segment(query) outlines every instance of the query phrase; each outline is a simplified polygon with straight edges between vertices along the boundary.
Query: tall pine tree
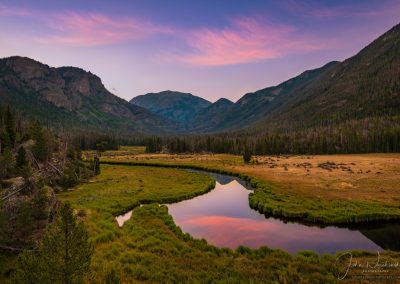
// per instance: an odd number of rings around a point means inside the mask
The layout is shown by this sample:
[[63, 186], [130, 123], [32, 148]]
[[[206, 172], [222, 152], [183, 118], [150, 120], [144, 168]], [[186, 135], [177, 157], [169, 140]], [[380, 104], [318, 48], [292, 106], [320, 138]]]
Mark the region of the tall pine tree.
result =
[[89, 271], [90, 261], [93, 252], [93, 248], [91, 244], [88, 240], [88, 235], [82, 223], [78, 222], [69, 203], [65, 203], [62, 207], [56, 219], [47, 231], [42, 241], [38, 254], [30, 252], [26, 252], [21, 255], [18, 260], [18, 266], [13, 276], [14, 283], [62, 283], [67, 284], [78, 283], [82, 283], [84, 275]]

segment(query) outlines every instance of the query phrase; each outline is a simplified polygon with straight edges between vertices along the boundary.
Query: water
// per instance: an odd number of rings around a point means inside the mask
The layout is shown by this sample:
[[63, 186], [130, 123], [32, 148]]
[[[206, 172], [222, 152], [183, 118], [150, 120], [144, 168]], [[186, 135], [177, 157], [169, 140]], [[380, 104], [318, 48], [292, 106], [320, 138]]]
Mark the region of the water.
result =
[[116, 221], [117, 221], [119, 227], [122, 227], [126, 221], [130, 220], [130, 219], [132, 215], [132, 211], [130, 211], [122, 215], [116, 217]]
[[[274, 218], [268, 218], [249, 207], [248, 195], [251, 191], [243, 181], [233, 177], [205, 172], [216, 179], [216, 187], [208, 193], [191, 199], [168, 205], [169, 212], [173, 217], [176, 224], [185, 232], [196, 238], [205, 238], [210, 244], [220, 247], [236, 248], [241, 245], [256, 248], [263, 246], [282, 249], [292, 253], [302, 250], [312, 250], [318, 253], [334, 253], [338, 251], [354, 250], [381, 251], [385, 249], [400, 250], [400, 224], [374, 224], [350, 229], [332, 226], [324, 227], [306, 225], [294, 222], [287, 222]], [[131, 215], [121, 215], [119, 221], [127, 221]]]

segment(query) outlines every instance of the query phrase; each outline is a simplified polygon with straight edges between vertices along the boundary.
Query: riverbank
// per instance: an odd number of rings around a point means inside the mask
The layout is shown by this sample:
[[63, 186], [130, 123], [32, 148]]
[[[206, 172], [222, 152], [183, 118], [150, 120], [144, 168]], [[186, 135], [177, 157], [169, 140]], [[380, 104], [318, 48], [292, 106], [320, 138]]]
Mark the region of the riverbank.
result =
[[335, 257], [327, 255], [319, 256], [312, 252], [303, 252], [293, 256], [280, 250], [272, 250], [266, 247], [254, 250], [240, 246], [237, 250], [220, 249], [210, 245], [204, 240], [193, 239], [190, 235], [184, 233], [175, 224], [166, 207], [155, 204], [144, 205], [133, 210], [131, 219], [119, 228], [114, 217], [123, 209], [129, 210], [144, 199], [156, 202], [168, 198], [184, 199], [187, 195], [201, 192], [215, 181], [205, 175], [169, 168], [110, 165], [101, 165], [102, 173], [89, 183], [81, 185], [73, 190], [59, 195], [62, 201], [71, 201], [80, 219], [85, 223], [95, 247], [95, 252], [92, 262], [92, 273], [87, 282], [102, 282], [112, 270], [120, 276], [123, 283], [129, 283], [137, 281], [164, 282], [233, 282], [283, 282], [287, 281], [306, 282], [318, 279], [325, 283], [335, 283], [337, 269], [334, 261]]
[[356, 223], [383, 220], [400, 220], [400, 209], [398, 205], [400, 198], [400, 193], [398, 173], [400, 172], [400, 154], [339, 155], [325, 156], [256, 156], [252, 164], [244, 164], [240, 156], [228, 155], [178, 155], [156, 154], [122, 155], [115, 153], [111, 155], [105, 155], [101, 162], [108, 163], [139, 165], [166, 166], [181, 168], [191, 168], [211, 171], [238, 176], [250, 182], [255, 189], [254, 194], [250, 194], [249, 201], [251, 207], [271, 216], [298, 219], [308, 222], [331, 224]]

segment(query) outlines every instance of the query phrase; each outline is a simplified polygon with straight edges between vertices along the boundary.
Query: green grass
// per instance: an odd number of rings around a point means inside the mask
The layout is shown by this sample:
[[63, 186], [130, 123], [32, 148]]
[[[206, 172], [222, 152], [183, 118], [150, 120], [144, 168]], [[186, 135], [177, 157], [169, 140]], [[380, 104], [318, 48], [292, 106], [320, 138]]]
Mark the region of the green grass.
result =
[[114, 215], [121, 214], [142, 204], [151, 203], [170, 203], [185, 199], [189, 199], [206, 192], [214, 188], [215, 182], [211, 177], [195, 173], [174, 169], [162, 169], [154, 167], [141, 167], [106, 165], [102, 165], [102, 174], [86, 184], [80, 185], [77, 189], [58, 195], [63, 200], [69, 200], [74, 202], [78, 208], [83, 208], [93, 210], [100, 209]]
[[[85, 212], [83, 219], [96, 248], [92, 263], [92, 272], [86, 282], [100, 283], [114, 269], [125, 283], [145, 281], [174, 283], [178, 282], [197, 283], [217, 282], [228, 283], [246, 282], [307, 283], [313, 281], [332, 283], [336, 281], [334, 274], [336, 270], [333, 256], [319, 256], [314, 253], [300, 253], [294, 256], [279, 250], [272, 250], [265, 247], [257, 250], [241, 247], [235, 251], [228, 249], [220, 249], [210, 245], [204, 240], [197, 240], [184, 233], [175, 224], [166, 207], [155, 204], [148, 204], [138, 208], [139, 203], [144, 201], [148, 203], [156, 202], [175, 201], [206, 192], [215, 184], [209, 176], [171, 168], [110, 165], [102, 165], [102, 173], [90, 183], [82, 185], [72, 191], [58, 195], [62, 201], [70, 200], [79, 213]], [[114, 216], [135, 207], [131, 218], [121, 229], [117, 226]]]
[[287, 192], [281, 192], [278, 184], [270, 182], [245, 174], [229, 169], [223, 165], [218, 166], [214, 164], [209, 165], [196, 162], [181, 162], [178, 160], [164, 162], [159, 160], [115, 161], [105, 159], [101, 163], [121, 165], [136, 165], [158, 167], [181, 168], [188, 168], [204, 170], [237, 176], [249, 182], [255, 190], [249, 196], [249, 203], [252, 208], [271, 216], [298, 219], [308, 222], [331, 224], [355, 223], [382, 220], [400, 220], [400, 206], [393, 204], [388, 204], [359, 200], [355, 200], [323, 198], [309, 198], [299, 195]]
[[400, 207], [393, 205], [388, 205], [358, 200], [333, 200], [320, 198], [316, 199], [302, 198], [293, 194], [280, 194], [278, 189], [274, 186], [260, 180], [255, 179], [251, 179], [251, 183], [255, 188], [254, 192], [249, 195], [249, 201], [251, 208], [255, 209], [265, 214], [280, 217], [295, 219], [300, 219], [309, 222], [329, 224], [338, 224], [368, 222], [382, 220], [400, 220]]
[[146, 147], [144, 146], [121, 146], [120, 149], [121, 151], [125, 151], [130, 153], [133, 154], [141, 154], [145, 153], [146, 149]]
[[[60, 194], [59, 198], [63, 201], [70, 201], [88, 230], [95, 247], [91, 270], [86, 279], [85, 283], [104, 283], [104, 279], [113, 271], [119, 275], [123, 283], [135, 283], [139, 282], [160, 283], [337, 283], [337, 272], [347, 262], [336, 264], [336, 255], [320, 255], [307, 251], [292, 255], [280, 250], [273, 250], [265, 247], [255, 250], [243, 246], [235, 250], [217, 248], [208, 244], [205, 240], [194, 239], [188, 234], [183, 233], [175, 224], [165, 205], [148, 204], [138, 207], [139, 203], [162, 203], [180, 200], [204, 193], [214, 186], [214, 180], [207, 176], [174, 168], [121, 165], [103, 165], [101, 174], [88, 183], [78, 186], [74, 190]], [[134, 208], [131, 219], [119, 229], [114, 216]], [[372, 262], [376, 260], [375, 255], [362, 252], [353, 252], [354, 256], [361, 261], [368, 259]], [[13, 260], [0, 258], [1, 273], [13, 266]], [[389, 259], [394, 261], [400, 259], [400, 253], [387, 252], [381, 255], [383, 260]], [[6, 279], [0, 277], [0, 283], [7, 283]], [[228, 173], [222, 170], [213, 169], [218, 172]], [[349, 275], [359, 273], [352, 270]], [[9, 268], [3, 268], [4, 262]], [[353, 283], [348, 278], [345, 282]]]
[[121, 146], [119, 150], [110, 150], [106, 151], [101, 154], [104, 157], [117, 156], [136, 155], [145, 153], [146, 147], [144, 146]]

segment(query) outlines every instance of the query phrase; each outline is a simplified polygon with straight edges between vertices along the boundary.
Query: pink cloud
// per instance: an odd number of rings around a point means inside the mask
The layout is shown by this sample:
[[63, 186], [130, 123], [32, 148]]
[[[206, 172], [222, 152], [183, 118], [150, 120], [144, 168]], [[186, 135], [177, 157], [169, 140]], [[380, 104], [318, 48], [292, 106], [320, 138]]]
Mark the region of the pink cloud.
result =
[[0, 15], [10, 17], [18, 17], [30, 19], [47, 27], [50, 31], [49, 33], [36, 39], [42, 42], [56, 44], [72, 46], [89, 46], [113, 44], [131, 40], [141, 40], [148, 37], [161, 34], [170, 34], [174, 33], [173, 29], [164, 25], [158, 25], [146, 20], [135, 18], [114, 18], [100, 13], [66, 12], [56, 13], [58, 12], [46, 12], [16, 7], [9, 7], [0, 5]]
[[220, 29], [215, 29], [205, 28], [186, 33], [184, 38], [192, 52], [182, 56], [178, 57], [180, 61], [194, 65], [213, 66], [245, 63], [254, 62], [260, 60], [276, 58], [289, 53], [300, 52], [306, 52], [319, 49], [324, 46], [317, 41], [309, 36], [299, 36], [296, 29], [290, 26], [282, 25], [276, 25], [258, 20], [244, 18], [233, 20], [231, 27]]
[[59, 44], [77, 46], [89, 46], [113, 44], [130, 40], [140, 40], [156, 34], [169, 34], [173, 33], [173, 29], [163, 26], [159, 26], [149, 22], [137, 19], [116, 19], [97, 13], [89, 13], [85, 14], [74, 12], [68, 12], [55, 15], [48, 20], [48, 26], [54, 31], [54, 35], [47, 37], [41, 39], [42, 41]]

